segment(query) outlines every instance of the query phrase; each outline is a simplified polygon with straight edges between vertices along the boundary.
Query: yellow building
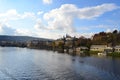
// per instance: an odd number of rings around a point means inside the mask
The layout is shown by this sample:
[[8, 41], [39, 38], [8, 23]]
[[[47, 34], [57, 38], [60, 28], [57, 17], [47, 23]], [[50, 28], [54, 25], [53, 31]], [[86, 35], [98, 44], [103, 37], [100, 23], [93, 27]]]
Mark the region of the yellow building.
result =
[[90, 49], [92, 51], [105, 51], [103, 50], [107, 49], [107, 45], [92, 45]]

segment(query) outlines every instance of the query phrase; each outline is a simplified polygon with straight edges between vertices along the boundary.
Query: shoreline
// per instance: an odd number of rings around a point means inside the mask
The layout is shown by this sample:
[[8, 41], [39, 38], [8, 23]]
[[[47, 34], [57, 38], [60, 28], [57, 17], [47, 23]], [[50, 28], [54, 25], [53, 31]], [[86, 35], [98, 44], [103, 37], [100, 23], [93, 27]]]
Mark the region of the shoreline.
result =
[[70, 55], [83, 57], [94, 56], [105, 57], [111, 57], [116, 58], [120, 58], [120, 52], [119, 54], [118, 52], [119, 55], [114, 55], [114, 52], [112, 53], [107, 54], [109, 55], [103, 56], [102, 55], [100, 56], [96, 53], [96, 54], [89, 53], [91, 52], [89, 50], [88, 53], [84, 53], [86, 54], [90, 54], [88, 55], [80, 55], [76, 53], [69, 53], [56, 50], [50, 49], [41, 49], [37, 47], [29, 47], [25, 46], [27, 47], [19, 46], [0, 46], [0, 47], [4, 48], [5, 47], [9, 47], [13, 48], [11, 47], [22, 48], [33, 49], [40, 50], [44, 50], [51, 51], [64, 54], [69, 54]]

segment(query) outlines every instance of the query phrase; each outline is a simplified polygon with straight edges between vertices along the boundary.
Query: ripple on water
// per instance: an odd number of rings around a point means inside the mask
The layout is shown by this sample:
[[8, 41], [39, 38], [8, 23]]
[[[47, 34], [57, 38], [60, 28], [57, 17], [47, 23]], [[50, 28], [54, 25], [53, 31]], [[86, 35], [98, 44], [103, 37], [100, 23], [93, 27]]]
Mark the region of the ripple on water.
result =
[[[114, 69], [115, 71], [116, 65], [116, 63], [118, 67], [120, 64], [118, 63], [119, 61], [108, 59], [102, 59], [91, 57], [87, 57], [81, 58], [83, 57], [77, 57], [64, 54], [53, 53], [52, 51], [46, 51], [29, 49], [13, 48], [5, 48], [1, 49], [0, 47], [0, 80], [38, 80], [120, 80], [120, 75], [118, 74], [119, 70], [115, 75]], [[115, 64], [115, 66], [111, 66], [114, 64]], [[109, 67], [111, 69], [106, 69]]]

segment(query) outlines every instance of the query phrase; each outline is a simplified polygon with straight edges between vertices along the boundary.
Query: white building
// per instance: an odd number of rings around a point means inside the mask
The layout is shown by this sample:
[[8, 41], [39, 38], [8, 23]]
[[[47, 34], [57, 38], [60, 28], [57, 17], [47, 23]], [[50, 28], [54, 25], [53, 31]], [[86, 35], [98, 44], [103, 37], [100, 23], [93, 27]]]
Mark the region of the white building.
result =
[[80, 46], [82, 47], [77, 47], [76, 49], [76, 53], [77, 52], [85, 50], [89, 50], [88, 49], [87, 47]]
[[80, 55], [85, 53], [83, 52], [89, 49], [88, 48], [83, 46], [79, 46], [81, 47], [77, 47], [76, 50], [76, 54]]
[[115, 51], [116, 52], [120, 52], [120, 45], [118, 45], [114, 47]]
[[104, 53], [112, 53], [113, 51], [113, 47], [106, 47], [108, 48], [104, 49]]

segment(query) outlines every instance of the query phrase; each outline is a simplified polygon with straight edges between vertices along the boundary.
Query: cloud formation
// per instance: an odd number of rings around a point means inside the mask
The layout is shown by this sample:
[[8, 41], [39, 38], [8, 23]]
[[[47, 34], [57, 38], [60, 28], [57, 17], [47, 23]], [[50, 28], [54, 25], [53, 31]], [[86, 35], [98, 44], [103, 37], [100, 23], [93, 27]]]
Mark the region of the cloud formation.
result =
[[0, 21], [3, 21], [6, 22], [4, 21], [15, 20], [28, 18], [35, 18], [35, 14], [31, 12], [24, 12], [23, 14], [19, 14], [15, 9], [10, 9], [12, 10], [8, 10], [8, 11], [4, 13], [0, 13]]
[[51, 4], [52, 2], [52, 0], [43, 0], [43, 3], [46, 4]]
[[16, 29], [15, 31], [15, 35], [26, 36], [34, 36], [36, 35], [32, 32], [34, 31], [30, 31], [29, 29]]
[[32, 19], [32, 20], [36, 19], [36, 17], [34, 13], [30, 12], [24, 12], [23, 14], [19, 14], [15, 9], [11, 9], [9, 10], [4, 13], [0, 13], [0, 35], [31, 35], [32, 36], [31, 32], [30, 34], [31, 31], [23, 29], [19, 29], [19, 27], [15, 28], [13, 28], [10, 24], [9, 26], [10, 21], [22, 20], [27, 19]]
[[0, 23], [0, 34], [3, 35], [13, 35], [15, 33], [15, 29], [14, 29], [11, 27], [9, 25]]
[[[110, 11], [117, 9], [118, 7], [117, 5], [110, 3], [112, 4], [104, 4], [96, 6], [84, 8], [78, 8], [76, 5], [72, 4], [64, 4], [59, 8], [54, 9], [48, 12], [43, 15], [44, 21], [48, 22], [47, 23], [47, 25], [44, 25], [41, 20], [36, 22], [36, 24], [37, 25], [33, 26], [40, 30], [44, 30], [48, 32], [49, 29], [49, 33], [54, 32], [57, 34], [61, 35], [66, 34], [66, 33], [71, 35], [76, 34], [77, 34], [76, 30], [75, 26], [76, 27], [74, 24], [74, 19], [78, 18], [79, 19], [91, 19], [99, 17], [103, 14]], [[86, 35], [85, 33], [84, 35]]]
[[39, 15], [43, 14], [43, 11], [39, 11], [38, 10], [37, 15]]
[[[112, 4], [104, 4], [96, 6], [83, 8], [79, 8], [75, 5], [73, 4], [64, 4], [59, 7], [60, 8], [52, 9], [51, 11], [44, 13], [41, 11], [37, 12], [37, 14], [36, 14], [32, 12], [24, 12], [21, 14], [19, 13], [14, 9], [9, 10], [5, 13], [0, 13], [0, 34], [7, 34], [9, 32], [14, 35], [22, 35], [35, 36], [40, 37], [51, 38], [55, 39], [61, 37], [66, 34], [70, 34], [72, 36], [84, 36], [89, 37], [93, 35], [93, 33], [83, 33], [77, 32], [76, 27], [74, 24], [76, 18], [79, 19], [83, 20], [86, 19], [93, 19], [99, 17], [105, 13], [111, 11], [112, 11], [118, 8], [118, 6], [114, 4], [110, 3]], [[24, 19], [34, 19], [35, 24], [33, 30], [33, 31], [22, 28], [21, 29], [19, 28], [14, 29], [8, 25], [7, 24], [8, 21], [15, 20], [22, 20]], [[50, 2], [52, 2], [52, 0], [43, 0], [49, 3]], [[43, 15], [43, 19], [38, 16], [39, 15]], [[88, 28], [84, 28], [84, 30], [89, 30]], [[82, 30], [83, 28], [81, 27], [80, 29]], [[101, 25], [100, 27], [102, 27]]]

